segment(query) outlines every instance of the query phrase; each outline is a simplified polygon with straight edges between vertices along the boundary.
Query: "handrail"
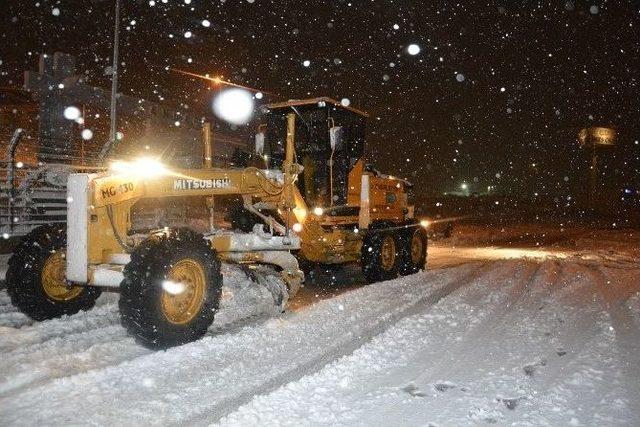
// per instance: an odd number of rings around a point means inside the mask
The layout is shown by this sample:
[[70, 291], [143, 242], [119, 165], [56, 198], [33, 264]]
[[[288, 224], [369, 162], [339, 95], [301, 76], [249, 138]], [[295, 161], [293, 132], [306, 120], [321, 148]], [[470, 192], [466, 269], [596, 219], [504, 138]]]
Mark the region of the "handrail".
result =
[[22, 128], [16, 128], [13, 134], [9, 145], [7, 150], [7, 154], [9, 159], [9, 167], [8, 174], [9, 192], [8, 209], [10, 221], [10, 231], [13, 232], [13, 200], [15, 195], [14, 176], [14, 167], [15, 153], [16, 151], [24, 131]]

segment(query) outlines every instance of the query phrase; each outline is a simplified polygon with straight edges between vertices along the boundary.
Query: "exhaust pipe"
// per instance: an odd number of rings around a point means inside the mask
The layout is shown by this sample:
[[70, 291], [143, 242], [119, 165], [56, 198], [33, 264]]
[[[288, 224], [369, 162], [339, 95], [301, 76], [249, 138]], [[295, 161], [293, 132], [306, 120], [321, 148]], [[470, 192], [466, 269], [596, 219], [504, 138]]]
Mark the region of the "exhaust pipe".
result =
[[211, 126], [209, 122], [204, 122], [203, 125], [203, 168], [210, 169], [213, 167], [212, 162], [213, 151], [212, 142], [212, 135]]

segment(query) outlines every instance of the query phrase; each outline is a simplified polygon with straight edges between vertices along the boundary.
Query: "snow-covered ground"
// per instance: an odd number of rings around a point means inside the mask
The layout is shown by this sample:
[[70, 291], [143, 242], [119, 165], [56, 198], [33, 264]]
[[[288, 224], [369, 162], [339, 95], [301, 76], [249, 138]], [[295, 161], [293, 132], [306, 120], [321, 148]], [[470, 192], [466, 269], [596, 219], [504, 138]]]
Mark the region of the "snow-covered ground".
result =
[[[251, 294], [257, 304], [253, 310], [222, 312], [205, 339], [163, 352], [152, 352], [137, 345], [119, 325], [116, 294], [103, 295], [96, 309], [67, 318], [35, 323], [14, 311], [4, 290], [0, 297], [0, 425], [64, 424], [121, 425], [175, 424], [186, 425], [470, 425], [493, 423], [501, 425], [638, 425], [640, 418], [640, 243], [636, 234], [619, 232], [596, 234], [576, 230], [569, 239], [559, 238], [536, 245], [536, 238], [485, 239], [487, 246], [473, 236], [478, 230], [467, 229], [431, 247], [429, 272], [364, 287], [351, 278], [350, 284], [332, 292], [321, 282], [305, 287], [293, 311], [276, 316], [267, 294]], [[237, 271], [228, 280], [239, 279]], [[509, 232], [498, 229], [492, 235]]]

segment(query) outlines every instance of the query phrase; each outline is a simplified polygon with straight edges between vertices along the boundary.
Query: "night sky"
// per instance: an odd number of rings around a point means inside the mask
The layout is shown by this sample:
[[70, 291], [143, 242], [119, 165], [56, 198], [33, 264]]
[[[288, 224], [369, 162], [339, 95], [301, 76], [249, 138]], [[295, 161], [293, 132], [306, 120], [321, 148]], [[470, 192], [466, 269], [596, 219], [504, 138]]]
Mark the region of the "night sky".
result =
[[[138, 1], [122, 0], [122, 72], [120, 90], [169, 105], [184, 104], [192, 111], [204, 115], [210, 94], [206, 82], [166, 71], [167, 66], [201, 74], [222, 75], [228, 80], [277, 93], [284, 99], [327, 95], [370, 112], [368, 158], [382, 170], [410, 178], [427, 194], [457, 189], [464, 180], [477, 192], [492, 184], [506, 194], [523, 195], [540, 194], [565, 195], [580, 191], [587, 165], [575, 138], [582, 126], [615, 126], [619, 134], [618, 147], [611, 154], [610, 173], [618, 175], [623, 183], [640, 186], [640, 93], [640, 16], [638, 3], [627, 1], [466, 1], [452, 2], [384, 1], [152, 0]], [[37, 69], [37, 54], [59, 50], [77, 55], [90, 83], [108, 88], [109, 80], [102, 73], [111, 60], [113, 16], [113, 1], [47, 0], [1, 1], [0, 85], [20, 86], [24, 69]], [[412, 56], [407, 48], [414, 43], [421, 52]]]

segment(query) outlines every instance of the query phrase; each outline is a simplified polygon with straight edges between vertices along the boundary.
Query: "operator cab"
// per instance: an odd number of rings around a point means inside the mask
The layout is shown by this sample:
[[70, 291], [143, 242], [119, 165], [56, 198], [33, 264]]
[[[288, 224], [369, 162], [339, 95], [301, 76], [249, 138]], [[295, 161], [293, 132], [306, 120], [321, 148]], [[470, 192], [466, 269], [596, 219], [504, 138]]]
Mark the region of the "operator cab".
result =
[[296, 100], [266, 105], [264, 109], [264, 124], [260, 126], [256, 141], [256, 152], [262, 156], [267, 164], [267, 169], [281, 168], [285, 155], [287, 129], [286, 116], [291, 113], [296, 113], [295, 137], [296, 161], [305, 168], [299, 176], [297, 183], [300, 192], [309, 206], [329, 207], [334, 206], [343, 206], [347, 204], [349, 174], [363, 154], [365, 145], [365, 130], [367, 114], [359, 110], [345, 106], [333, 99], [323, 97], [303, 100]]

